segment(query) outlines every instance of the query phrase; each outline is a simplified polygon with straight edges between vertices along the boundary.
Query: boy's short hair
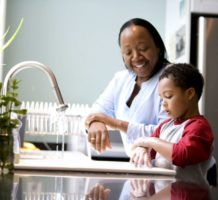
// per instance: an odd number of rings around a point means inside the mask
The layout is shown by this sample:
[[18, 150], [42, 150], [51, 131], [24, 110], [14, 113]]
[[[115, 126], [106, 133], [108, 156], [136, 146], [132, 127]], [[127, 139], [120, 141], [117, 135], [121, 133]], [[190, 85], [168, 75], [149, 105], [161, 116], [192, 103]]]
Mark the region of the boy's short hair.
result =
[[185, 90], [189, 88], [194, 88], [196, 92], [196, 93], [199, 100], [202, 94], [204, 82], [204, 79], [202, 75], [196, 67], [190, 64], [182, 63], [178, 63], [176, 64], [171, 64], [165, 68], [159, 79], [160, 80], [164, 78], [169, 78], [169, 77], [173, 79], [175, 85]]

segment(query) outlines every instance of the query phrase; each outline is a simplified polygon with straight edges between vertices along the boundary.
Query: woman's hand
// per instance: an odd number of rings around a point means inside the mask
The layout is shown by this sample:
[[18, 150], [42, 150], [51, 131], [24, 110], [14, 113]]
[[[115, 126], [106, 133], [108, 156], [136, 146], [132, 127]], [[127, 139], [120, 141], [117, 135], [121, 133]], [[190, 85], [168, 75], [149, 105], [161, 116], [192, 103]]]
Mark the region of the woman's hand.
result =
[[100, 153], [101, 153], [107, 149], [105, 148], [111, 148], [110, 138], [109, 137], [109, 133], [104, 123], [100, 122], [92, 122], [90, 126], [87, 131], [88, 131], [88, 141], [91, 143], [92, 147]]
[[112, 191], [108, 188], [106, 188], [102, 185], [98, 184], [92, 188], [89, 193], [89, 194], [86, 195], [86, 200], [108, 200], [109, 194]]

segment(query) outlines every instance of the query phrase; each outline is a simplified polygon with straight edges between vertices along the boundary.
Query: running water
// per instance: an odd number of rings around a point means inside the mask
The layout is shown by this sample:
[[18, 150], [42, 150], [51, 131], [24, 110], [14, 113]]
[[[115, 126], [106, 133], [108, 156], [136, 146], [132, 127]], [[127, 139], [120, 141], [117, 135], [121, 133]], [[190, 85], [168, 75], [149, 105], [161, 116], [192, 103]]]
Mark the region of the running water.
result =
[[[56, 153], [59, 158], [63, 158], [64, 154], [65, 151], [78, 152], [88, 155], [87, 135], [85, 133], [84, 122], [85, 116], [83, 112], [88, 107], [77, 105], [73, 105], [72, 107], [68, 104], [69, 110], [62, 111], [53, 110], [51, 117], [51, 123], [53, 123], [55, 136], [56, 138], [56, 150], [55, 148]], [[73, 115], [72, 113], [70, 114], [71, 110], [73, 110]]]
[[28, 141], [39, 141], [47, 151], [46, 153], [46, 157], [52, 158], [63, 158], [64, 152], [68, 151], [71, 152], [80, 152], [88, 156], [90, 155], [89, 149], [90, 147], [87, 141], [87, 135], [85, 132], [84, 121], [87, 116], [90, 112], [90, 107], [86, 104], [72, 104], [68, 103], [67, 106], [68, 108], [66, 110], [62, 110], [58, 109], [58, 104], [54, 102], [39, 102], [22, 102], [22, 108], [28, 110], [25, 123], [25, 139]]
[[56, 147], [55, 149], [57, 157], [58, 158], [62, 159], [64, 155], [65, 147], [65, 137], [68, 133], [68, 126], [67, 119], [65, 111], [56, 111], [53, 115], [52, 113], [51, 120], [52, 118], [51, 123], [55, 124], [54, 125], [54, 127], [56, 138]]

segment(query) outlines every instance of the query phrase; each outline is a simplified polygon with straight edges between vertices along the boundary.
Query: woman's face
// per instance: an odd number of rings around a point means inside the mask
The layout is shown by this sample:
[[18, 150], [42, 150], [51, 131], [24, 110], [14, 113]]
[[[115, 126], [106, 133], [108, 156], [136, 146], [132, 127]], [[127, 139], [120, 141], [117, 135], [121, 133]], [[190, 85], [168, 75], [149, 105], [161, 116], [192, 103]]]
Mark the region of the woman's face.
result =
[[132, 25], [132, 26], [125, 28], [121, 34], [120, 41], [121, 52], [126, 66], [129, 69], [136, 73], [137, 77], [137, 80], [142, 82], [149, 79], [154, 69], [159, 58], [160, 50], [155, 44], [153, 39], [149, 32], [144, 27]]

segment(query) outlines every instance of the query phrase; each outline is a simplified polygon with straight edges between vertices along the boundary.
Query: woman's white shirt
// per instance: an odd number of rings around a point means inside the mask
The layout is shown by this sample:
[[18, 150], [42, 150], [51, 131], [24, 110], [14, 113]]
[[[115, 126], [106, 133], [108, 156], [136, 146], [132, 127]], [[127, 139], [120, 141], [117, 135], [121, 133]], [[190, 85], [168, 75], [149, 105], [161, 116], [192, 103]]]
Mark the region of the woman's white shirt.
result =
[[121, 120], [128, 121], [129, 123], [128, 129], [127, 133], [121, 132], [121, 135], [126, 153], [130, 155], [131, 146], [133, 142], [136, 138], [146, 136], [150, 136], [154, 130], [157, 124], [163, 121], [166, 117], [166, 113], [162, 109], [162, 102], [159, 96], [158, 91], [158, 87], [159, 78], [161, 71], [151, 78], [143, 83], [139, 92], [134, 99], [130, 107], [128, 107], [126, 103], [131, 95], [135, 85], [136, 74], [127, 70], [121, 70], [123, 71], [117, 72], [106, 88], [93, 105], [92, 108], [92, 112], [100, 112], [111, 116]]

